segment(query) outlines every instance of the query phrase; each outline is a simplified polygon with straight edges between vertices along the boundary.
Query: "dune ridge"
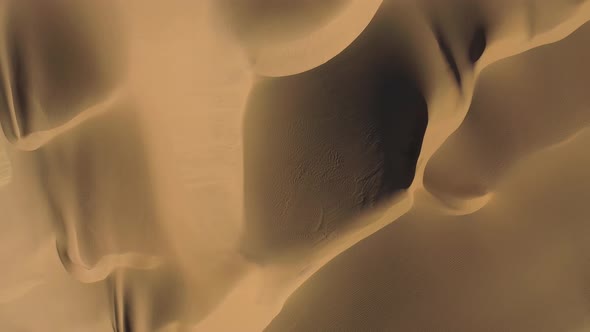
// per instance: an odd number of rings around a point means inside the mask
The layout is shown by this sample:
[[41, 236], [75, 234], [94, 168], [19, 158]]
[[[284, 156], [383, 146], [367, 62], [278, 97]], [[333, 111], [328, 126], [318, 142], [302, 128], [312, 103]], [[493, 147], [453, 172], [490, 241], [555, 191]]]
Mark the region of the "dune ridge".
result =
[[[292, 268], [291, 273], [297, 276], [283, 291], [281, 299], [285, 299], [323, 266], [339, 254], [371, 235], [411, 210], [414, 203], [418, 209], [425, 204], [430, 208], [452, 215], [462, 215], [475, 213], [486, 206], [493, 198], [493, 193], [489, 192], [479, 197], [457, 198], [440, 198], [423, 188], [423, 178], [428, 161], [432, 156], [459, 127], [467, 114], [478, 78], [483, 70], [497, 62], [545, 45], [554, 43], [568, 37], [590, 19], [590, 3], [582, 2], [571, 15], [548, 30], [530, 34], [526, 21], [534, 19], [529, 12], [523, 11], [521, 21], [522, 30], [513, 29], [505, 35], [491, 36], [481, 57], [477, 62], [472, 72], [465, 77], [460, 91], [447, 89], [454, 85], [447, 82], [452, 79], [450, 75], [431, 83], [435, 88], [440, 87], [439, 91], [434, 91], [429, 101], [429, 124], [427, 128], [414, 181], [406, 193], [383, 205], [385, 211], [376, 211], [357, 222], [361, 225], [332, 234], [324, 248], [316, 246], [305, 264], [305, 268], [300, 267]], [[238, 306], [233, 301], [227, 300], [217, 311], [219, 316], [226, 310], [223, 306]], [[269, 312], [279, 312], [285, 301], [278, 300]], [[237, 284], [236, 289], [244, 288], [249, 289], [257, 286], [252, 282], [245, 281], [243, 285]], [[422, 195], [427, 201], [414, 202], [416, 194]], [[234, 296], [236, 301], [243, 301], [238, 291]], [[265, 324], [260, 322], [253, 331]], [[210, 327], [204, 323], [202, 331]], [[297, 269], [302, 269], [302, 273], [296, 274]], [[209, 319], [216, 317], [214, 312]], [[217, 319], [222, 320], [221, 315]]]
[[[350, 0], [327, 22], [295, 39], [254, 44], [228, 36], [213, 2], [194, 4], [176, 2], [165, 9], [147, 7], [132, 21], [139, 2], [120, 3], [127, 12], [130, 49], [122, 55], [115, 46], [116, 61], [130, 64], [118, 85], [105, 73], [100, 95], [81, 91], [101, 101], [59, 114], [22, 135], [19, 130], [28, 127], [14, 101], [16, 86], [7, 53], [2, 58], [5, 106], [0, 115], [6, 139], [0, 149], [0, 188], [17, 192], [17, 198], [0, 202], [4, 206], [38, 203], [41, 211], [18, 229], [42, 225], [34, 234], [50, 241], [52, 254], [70, 276], [88, 288], [71, 290], [72, 298], [90, 296], [100, 317], [91, 323], [117, 331], [267, 331], [299, 328], [285, 319], [291, 300], [343, 259], [368, 246], [394, 223], [425, 217], [464, 221], [484, 215], [511, 195], [503, 191], [521, 164], [549, 151], [560, 151], [585, 138], [590, 121], [579, 109], [558, 118], [539, 112], [539, 120], [521, 131], [508, 125], [523, 120], [512, 113], [494, 109], [494, 77], [517, 79], [494, 67], [535, 69], [518, 62], [520, 56], [552, 45], [563, 45], [590, 20], [590, 1], [579, 1], [553, 7], [536, 1], [514, 3], [507, 14], [482, 14], [460, 23], [422, 2]], [[411, 112], [428, 111], [424, 137], [408, 139], [407, 145], [387, 144], [388, 122], [410, 121], [411, 133], [420, 132], [424, 118], [366, 112], [359, 116], [364, 100], [384, 98], [386, 107], [416, 107]], [[68, 293], [64, 276], [54, 274], [55, 262], [38, 277], [29, 275], [11, 289], [0, 288], [0, 306], [25, 300], [57, 283]], [[489, 169], [479, 170], [480, 147], [508, 145], [503, 151], [488, 150]], [[338, 189], [318, 198], [310, 210], [298, 206], [330, 184]], [[416, 165], [399, 166], [385, 149], [391, 148]], [[339, 128], [320, 137], [327, 141], [314, 145], [315, 134], [330, 126]], [[558, 239], [551, 242], [549, 262], [558, 261]], [[393, 81], [371, 85], [373, 71]], [[547, 135], [547, 124], [554, 119], [567, 119]], [[313, 111], [332, 105], [343, 107], [340, 113]], [[366, 79], [352, 88], [342, 87], [348, 79]], [[507, 125], [506, 133], [496, 133], [491, 122]], [[98, 57], [88, 65], [93, 70], [107, 61]], [[284, 157], [262, 159], [269, 154], [286, 150]], [[539, 284], [563, 275], [551, 271]], [[294, 174], [292, 179], [277, 170], [281, 166]], [[371, 52], [362, 49], [376, 44], [383, 49]], [[575, 92], [570, 106], [575, 104], [584, 94]], [[389, 168], [413, 173], [395, 176]], [[381, 95], [404, 100], [401, 106]], [[521, 105], [507, 97], [504, 102], [513, 107]], [[357, 164], [355, 152], [367, 153]], [[458, 159], [468, 160], [463, 166], [454, 166]], [[544, 271], [540, 262], [529, 269]], [[81, 93], [71, 98], [88, 101]], [[338, 134], [352, 134], [339, 142]], [[30, 108], [35, 115], [46, 110]], [[268, 177], [261, 189], [255, 185]], [[148, 26], [157, 32], [147, 35]]]

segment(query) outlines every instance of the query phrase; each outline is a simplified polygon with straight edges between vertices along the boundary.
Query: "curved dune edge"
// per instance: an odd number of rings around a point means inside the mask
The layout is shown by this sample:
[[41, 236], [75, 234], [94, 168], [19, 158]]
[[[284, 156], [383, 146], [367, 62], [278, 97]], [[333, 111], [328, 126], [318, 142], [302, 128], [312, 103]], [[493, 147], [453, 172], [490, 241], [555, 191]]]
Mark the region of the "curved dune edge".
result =
[[426, 194], [424, 199], [429, 206], [435, 206], [444, 214], [452, 216], [462, 216], [472, 214], [485, 207], [493, 198], [495, 194], [492, 192], [485, 193], [484, 195], [478, 196], [461, 198], [455, 197], [442, 197], [432, 193], [425, 189], [422, 191]]
[[57, 239], [56, 243], [57, 253], [60, 260], [67, 272], [73, 276], [77, 280], [84, 283], [92, 283], [104, 280], [116, 270], [120, 268], [125, 268], [145, 270], [154, 269], [162, 264], [162, 260], [158, 257], [151, 256], [135, 253], [125, 253], [105, 255], [93, 266], [87, 265], [79, 255], [79, 250], [76, 244], [65, 245]]
[[103, 101], [92, 106], [81, 112], [73, 118], [61, 125], [51, 129], [35, 132], [25, 137], [21, 137], [11, 145], [17, 149], [23, 151], [33, 151], [38, 149], [50, 142], [57, 137], [66, 132], [99, 115], [111, 109], [115, 105], [122, 100], [122, 93], [120, 89], [117, 89], [112, 93]]
[[274, 77], [294, 75], [310, 70], [327, 62], [345, 49], [362, 33], [371, 21], [381, 4], [383, 0], [354, 0], [332, 21], [321, 28], [306, 36], [293, 41], [278, 43], [248, 51], [252, 54], [250, 59], [254, 73], [263, 76]]
[[[425, 133], [422, 149], [417, 167], [414, 181], [409, 190], [413, 193], [417, 190], [425, 190], [423, 183], [425, 169], [428, 162], [434, 154], [459, 127], [465, 118], [471, 104], [475, 86], [482, 71], [489, 66], [499, 61], [525, 52], [541, 46], [557, 42], [569, 36], [590, 19], [590, 3], [586, 2], [580, 6], [578, 11], [568, 19], [549, 30], [531, 38], [525, 29], [519, 34], [509, 35], [490, 42], [484, 53], [474, 68], [472, 79], [467, 82], [464, 88], [464, 99], [459, 101], [459, 106], [453, 109], [450, 105], [456, 104], [455, 96], [441, 91], [433, 96], [429, 104], [430, 110], [434, 115], [431, 119]], [[442, 204], [439, 208], [443, 211], [448, 209]], [[454, 202], [460, 205], [469, 203], [462, 203]]]
[[[215, 327], [228, 327], [226, 317], [239, 307], [243, 313], [244, 308], [252, 309], [248, 321], [253, 321], [253, 332], [259, 327], [267, 326], [281, 309], [289, 296], [311, 276], [339, 254], [361, 241], [402, 216], [412, 208], [417, 192], [425, 191], [423, 184], [425, 166], [432, 155], [439, 149], [449, 136], [459, 128], [469, 109], [475, 85], [480, 74], [486, 67], [500, 60], [523, 53], [534, 48], [560, 41], [574, 32], [582, 25], [590, 20], [590, 3], [585, 2], [573, 16], [553, 28], [531, 38], [527, 33], [510, 35], [491, 41], [473, 71], [472, 77], [464, 88], [462, 96], [444, 91], [436, 91], [429, 102], [429, 107], [434, 116], [427, 129], [413, 184], [408, 190], [397, 197], [392, 204], [383, 204], [382, 208], [362, 217], [351, 227], [331, 236], [325, 245], [316, 247], [309, 255], [310, 259], [301, 266], [290, 266], [281, 271], [281, 267], [276, 267], [271, 271], [258, 270], [255, 277], [248, 277], [237, 283], [233, 290], [214, 311], [196, 326], [196, 331], [208, 331]], [[479, 197], [474, 197], [444, 201], [428, 193], [419, 196], [421, 201], [416, 203], [429, 205], [434, 209], [454, 215], [463, 215], [473, 213], [486, 206], [493, 199], [493, 192]], [[264, 280], [264, 285], [269, 285], [278, 271], [282, 274], [296, 275], [286, 284], [280, 285], [280, 301], [268, 302], [261, 300], [260, 293], [248, 290], [255, 289]], [[566, 144], [578, 134], [550, 147]], [[259, 303], [264, 309], [254, 308], [250, 303]], [[429, 198], [423, 202], [424, 196]]]
[[[429, 207], [435, 207], [441, 213], [452, 216], [462, 216], [472, 214], [484, 208], [495, 196], [497, 192], [488, 192], [480, 196], [454, 197], [435, 193], [423, 187], [420, 189], [422, 201], [421, 203]], [[519, 160], [506, 171], [504, 178], [523, 161], [546, 152], [562, 148], [575, 141], [590, 131], [590, 126], [585, 126], [580, 128], [575, 132], [552, 144], [547, 145], [520, 156]]]
[[561, 148], [575, 141], [585, 134], [590, 130], [590, 126], [585, 126], [577, 130], [577, 131], [561, 140], [531, 152], [527, 155], [522, 157], [527, 158], [534, 155], [548, 151]]

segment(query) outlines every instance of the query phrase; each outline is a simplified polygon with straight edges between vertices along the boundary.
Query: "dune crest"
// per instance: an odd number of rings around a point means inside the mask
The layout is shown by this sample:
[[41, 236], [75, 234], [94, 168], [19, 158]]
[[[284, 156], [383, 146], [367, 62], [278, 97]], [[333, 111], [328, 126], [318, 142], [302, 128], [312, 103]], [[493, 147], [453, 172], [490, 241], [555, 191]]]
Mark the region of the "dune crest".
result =
[[[448, 328], [476, 330], [481, 320], [503, 331], [501, 322], [533, 312], [552, 312], [541, 300], [552, 297], [571, 304], [569, 313], [556, 312], [551, 326], [583, 326], [575, 320], [585, 309], [578, 291], [588, 274], [575, 246], [583, 242], [585, 210], [574, 177], [587, 178], [580, 170], [551, 178], [569, 158], [585, 166], [581, 147], [588, 137], [590, 99], [584, 88], [586, 75], [583, 45], [589, 40], [590, 1], [566, 1], [560, 4], [537, 1], [490, 2], [454, 0], [445, 5], [427, 0], [334, 0], [319, 6], [308, 0], [299, 7], [256, 0], [262, 11], [241, 0], [195, 2], [178, 0], [165, 4], [115, 0], [98, 5], [61, 0], [35, 7], [30, 1], [3, 3], [0, 102], [0, 122], [5, 138], [0, 148], [0, 221], [6, 230], [4, 259], [13, 273], [0, 284], [0, 329], [38, 329], [46, 322], [28, 322], [14, 312], [64, 293], [61, 302], [89, 300], [72, 311], [73, 320], [56, 313], [44, 318], [58, 330], [87, 326], [89, 331], [308, 331], [315, 322], [327, 329], [344, 321], [359, 325], [346, 303], [347, 296], [359, 306], [359, 317], [372, 317], [365, 327], [406, 330], [443, 320], [437, 310], [414, 324], [405, 321], [431, 304], [474, 316]], [[373, 297], [393, 307], [404, 293], [409, 306], [388, 312], [367, 299]], [[331, 309], [320, 308], [306, 321], [303, 307], [326, 306], [331, 297], [340, 299]], [[496, 311], [503, 290], [522, 296]], [[517, 330], [532, 331], [540, 325], [514, 321]], [[542, 213], [556, 219], [563, 215], [564, 229], [540, 217]], [[526, 172], [541, 161], [539, 181]], [[552, 200], [542, 195], [554, 191], [572, 198]], [[518, 242], [525, 229], [533, 229], [530, 242]], [[459, 293], [457, 303], [448, 303], [451, 289]], [[406, 294], [395, 285], [408, 285], [416, 294]], [[363, 279], [374, 280], [376, 288], [360, 284]], [[386, 264], [370, 262], [373, 254]], [[456, 262], [444, 255], [462, 257]], [[314, 294], [333, 294], [316, 299]]]

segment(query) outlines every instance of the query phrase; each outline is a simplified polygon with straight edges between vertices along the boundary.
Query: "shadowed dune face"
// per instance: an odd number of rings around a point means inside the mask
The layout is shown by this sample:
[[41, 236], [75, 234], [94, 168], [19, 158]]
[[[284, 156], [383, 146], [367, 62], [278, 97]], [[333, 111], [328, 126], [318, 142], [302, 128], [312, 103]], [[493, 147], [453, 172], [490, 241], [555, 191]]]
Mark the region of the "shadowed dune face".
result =
[[220, 0], [216, 4], [225, 21], [230, 23], [230, 28], [239, 40], [245, 43], [251, 44], [278, 42], [303, 36], [329, 22], [345, 6], [352, 0], [329, 0], [320, 2], [309, 0], [304, 0], [295, 2], [282, 0], [277, 1], [261, 0]]
[[[0, 122], [6, 140], [0, 147], [0, 223], [5, 231], [0, 260], [10, 272], [0, 276], [0, 330], [180, 332], [283, 331], [577, 331], [589, 325], [588, 213], [588, 98], [585, 92], [588, 49], [590, 6], [586, 1], [437, 1], [367, 0], [291, 1], [243, 0], [150, 2], [114, 0], [106, 2], [63, 0], [43, 2], [11, 1], [2, 5]], [[37, 323], [23, 314], [29, 309], [43, 314]]]
[[116, 87], [124, 76], [124, 51], [122, 23], [117, 20], [117, 13], [105, 2], [89, 5], [88, 1], [84, 2], [65, 0], [41, 2], [25, 0], [26, 1], [10, 1], [4, 4], [2, 30], [4, 37], [2, 69], [2, 104], [0, 112], [0, 119], [4, 133], [11, 142], [15, 142], [34, 133], [58, 127], [93, 105], [105, 99]]
[[491, 13], [485, 13], [482, 2], [454, 1], [452, 7], [447, 4], [423, 1], [418, 4], [425, 11], [427, 18], [442, 54], [450, 69], [458, 86], [461, 88], [462, 76], [467, 71], [477, 62], [485, 50], [490, 27], [497, 18]]
[[301, 73], [323, 64], [341, 52], [352, 43], [367, 26], [382, 3], [382, 0], [342, 0], [312, 1], [256, 0], [252, 1], [236, 0], [223, 0], [213, 2], [213, 17], [219, 34], [228, 36], [245, 51], [252, 71], [262, 76], [279, 77]]
[[262, 79], [254, 86], [249, 98], [244, 121], [245, 212], [244, 249], [248, 256], [263, 260], [324, 240], [349, 220], [395, 194], [408, 188], [412, 182], [428, 117], [427, 105], [418, 80], [412, 55], [407, 52], [409, 41], [390, 26], [395, 15], [386, 11], [378, 16], [352, 45], [325, 65], [305, 73], [282, 78]]
[[[153, 188], [150, 182], [151, 175], [144, 150], [141, 143], [137, 117], [131, 112], [114, 111], [100, 116], [75, 128], [66, 135], [57, 138], [33, 153], [37, 159], [39, 184], [52, 211], [51, 218], [57, 232], [58, 247], [64, 247], [65, 260], [73, 260], [68, 256], [75, 252], [82, 257], [77, 264], [95, 266], [100, 258], [112, 254], [130, 252], [136, 252], [148, 255], [160, 252], [161, 234], [157, 222], [157, 205], [151, 192]], [[110, 181], [100, 181], [108, 177]]]

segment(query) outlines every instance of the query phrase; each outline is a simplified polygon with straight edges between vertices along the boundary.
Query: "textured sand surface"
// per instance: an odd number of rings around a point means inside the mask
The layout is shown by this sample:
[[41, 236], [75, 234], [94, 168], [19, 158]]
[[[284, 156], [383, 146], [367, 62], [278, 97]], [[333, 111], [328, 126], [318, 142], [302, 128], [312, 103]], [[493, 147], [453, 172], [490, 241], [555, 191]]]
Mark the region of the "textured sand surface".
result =
[[296, 1], [249, 0], [171, 1], [11, 0], [0, 3], [0, 223], [1, 227], [0, 330], [11, 332], [64, 331], [171, 332], [296, 331], [590, 331], [590, 154], [590, 95], [586, 90], [590, 67], [590, 1], [509, 0], [358, 0]]

